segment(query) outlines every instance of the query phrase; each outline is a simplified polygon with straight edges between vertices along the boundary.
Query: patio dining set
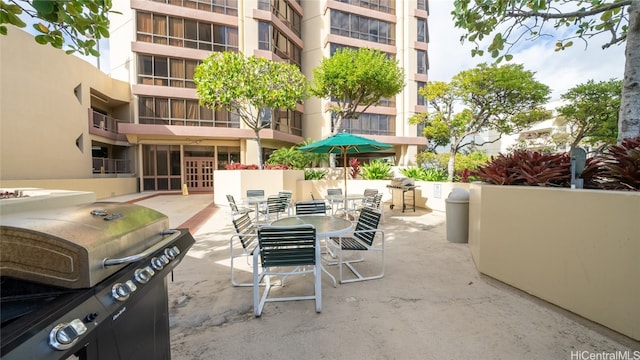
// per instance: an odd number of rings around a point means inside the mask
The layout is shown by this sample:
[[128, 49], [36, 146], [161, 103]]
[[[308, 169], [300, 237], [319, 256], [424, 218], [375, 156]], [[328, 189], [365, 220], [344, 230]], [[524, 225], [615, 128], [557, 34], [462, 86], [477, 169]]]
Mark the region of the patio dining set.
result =
[[[335, 288], [338, 282], [342, 284], [360, 281], [378, 279], [384, 277], [384, 232], [379, 226], [382, 220], [381, 193], [374, 189], [368, 189], [362, 194], [343, 194], [341, 189], [329, 189], [325, 198], [292, 202], [292, 191], [281, 191], [277, 194], [266, 196], [263, 190], [247, 190], [244, 198], [237, 203], [233, 195], [227, 195], [231, 217], [235, 232], [230, 238], [231, 282], [234, 286], [253, 287], [254, 316], [261, 316], [265, 303], [270, 302], [305, 300], [314, 300], [317, 313], [322, 311], [322, 274], [328, 275]], [[313, 274], [314, 284], [312, 294], [282, 297], [270, 296], [272, 286], [284, 286], [291, 276]], [[252, 270], [252, 281], [241, 282], [236, 279], [235, 263], [237, 258], [244, 258]], [[371, 259], [370, 253], [377, 255], [374, 266], [359, 266]], [[337, 267], [337, 280], [326, 268], [331, 266]], [[301, 282], [312, 277], [298, 277]], [[272, 281], [274, 276], [280, 281]]]

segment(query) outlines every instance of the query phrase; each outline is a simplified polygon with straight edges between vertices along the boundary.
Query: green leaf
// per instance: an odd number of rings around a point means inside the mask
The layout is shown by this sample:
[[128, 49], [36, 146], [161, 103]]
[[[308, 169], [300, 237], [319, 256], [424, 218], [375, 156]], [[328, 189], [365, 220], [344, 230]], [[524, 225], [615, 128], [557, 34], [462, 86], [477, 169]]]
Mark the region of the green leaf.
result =
[[46, 35], [38, 35], [36, 36], [35, 37], [35, 41], [40, 44], [44, 45], [44, 44], [48, 43], [48, 41]]
[[33, 0], [32, 4], [33, 8], [37, 10], [40, 14], [52, 14], [54, 11], [55, 5], [54, 1], [48, 0]]
[[38, 31], [44, 34], [48, 34], [49, 33], [49, 29], [45, 25], [41, 23], [36, 23], [38, 24], [33, 24], [33, 28]]

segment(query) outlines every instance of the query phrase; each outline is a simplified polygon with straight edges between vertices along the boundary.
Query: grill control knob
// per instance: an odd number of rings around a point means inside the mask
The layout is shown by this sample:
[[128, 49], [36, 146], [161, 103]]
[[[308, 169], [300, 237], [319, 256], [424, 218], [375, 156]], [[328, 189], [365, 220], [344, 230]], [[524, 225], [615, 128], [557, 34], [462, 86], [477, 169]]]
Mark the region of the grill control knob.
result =
[[151, 260], [151, 266], [154, 270], [159, 271], [163, 269], [166, 264], [162, 258], [160, 257], [153, 257]]
[[164, 251], [164, 255], [168, 257], [171, 260], [175, 259], [179, 254], [180, 253], [178, 248], [174, 246], [173, 248], [166, 248]]
[[49, 334], [49, 344], [54, 348], [58, 350], [66, 350], [73, 346], [79, 337], [85, 333], [88, 330], [81, 320], [75, 319], [68, 323], [60, 323], [51, 330]]
[[112, 290], [112, 295], [116, 300], [120, 301], [124, 301], [128, 299], [131, 293], [137, 289], [136, 285], [130, 279], [124, 283], [117, 283], [113, 285]]
[[145, 284], [149, 282], [152, 277], [155, 273], [149, 266], [147, 266], [141, 269], [136, 269], [134, 273], [134, 277], [137, 282], [141, 284]]

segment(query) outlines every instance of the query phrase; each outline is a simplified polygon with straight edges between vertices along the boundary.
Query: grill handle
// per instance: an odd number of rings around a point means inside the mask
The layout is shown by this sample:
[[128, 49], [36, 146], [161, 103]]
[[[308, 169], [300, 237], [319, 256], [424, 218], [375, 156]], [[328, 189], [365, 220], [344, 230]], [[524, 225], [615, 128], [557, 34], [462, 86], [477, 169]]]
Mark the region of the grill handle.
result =
[[135, 262], [145, 258], [149, 256], [158, 250], [166, 246], [174, 240], [179, 236], [181, 232], [179, 230], [171, 229], [160, 232], [161, 235], [171, 235], [167, 238], [162, 240], [162, 241], [147, 249], [144, 252], [129, 256], [121, 258], [109, 259], [111, 258], [105, 258], [103, 261], [103, 267], [105, 267]]

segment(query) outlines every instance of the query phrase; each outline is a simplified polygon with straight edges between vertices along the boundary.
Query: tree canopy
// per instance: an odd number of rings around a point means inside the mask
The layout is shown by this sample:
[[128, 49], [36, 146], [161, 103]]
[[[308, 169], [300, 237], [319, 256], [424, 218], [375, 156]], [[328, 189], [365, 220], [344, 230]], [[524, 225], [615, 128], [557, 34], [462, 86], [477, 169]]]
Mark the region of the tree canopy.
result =
[[311, 89], [312, 94], [321, 98], [329, 98], [333, 103], [329, 110], [336, 116], [332, 124], [332, 134], [336, 134], [339, 130], [343, 119], [356, 119], [371, 106], [379, 103], [381, 99], [393, 97], [401, 91], [404, 86], [404, 70], [398, 66], [397, 61], [381, 51], [367, 48], [361, 48], [356, 50], [348, 48], [343, 48], [337, 50], [331, 57], [323, 59], [318, 67], [313, 69], [314, 80], [315, 86]]
[[214, 109], [225, 109], [232, 113], [237, 114], [248, 127], [254, 131], [257, 143], [259, 168], [262, 169], [262, 147], [259, 133], [261, 129], [270, 127], [273, 115], [279, 113], [278, 109], [295, 109], [297, 104], [305, 98], [308, 90], [308, 82], [297, 66], [288, 63], [272, 61], [254, 56], [245, 57], [242, 53], [230, 52], [212, 53], [195, 68], [194, 81], [201, 105]]
[[109, 37], [109, 23], [108, 14], [111, 10], [113, 0], [0, 0], [0, 36], [8, 33], [7, 23], [24, 29], [27, 25], [19, 16], [26, 15], [35, 20], [33, 27], [39, 34], [35, 36], [35, 41], [41, 44], [48, 44], [61, 50], [66, 45], [65, 51], [70, 54], [76, 52], [85, 55], [99, 56], [98, 47], [98, 39]]
[[563, 117], [570, 129], [569, 133], [571, 145], [570, 150], [578, 146], [582, 140], [590, 144], [615, 144], [617, 137], [618, 110], [620, 106], [620, 96], [622, 85], [622, 80], [610, 80], [596, 83], [592, 80], [569, 89], [561, 98], [569, 103], [557, 109], [558, 115]]
[[452, 13], [456, 27], [466, 30], [460, 41], [468, 40], [477, 46], [470, 52], [474, 56], [484, 54], [481, 43], [487, 37], [494, 33], [493, 39], [487, 47], [489, 54], [498, 61], [513, 59], [511, 52], [516, 43], [551, 36], [549, 24], [557, 30], [573, 30], [572, 35], [566, 36], [560, 31], [555, 44], [555, 51], [560, 51], [572, 46], [575, 40], [580, 40], [588, 44], [597, 34], [610, 34], [610, 39], [601, 46], [605, 48], [626, 42], [624, 80], [621, 96], [618, 127], [618, 144], [623, 139], [637, 137], [640, 133], [640, 56], [640, 1], [634, 0], [535, 0], [455, 0], [455, 9]]
[[534, 79], [534, 73], [524, 70], [523, 65], [511, 64], [501, 66], [481, 64], [475, 68], [463, 71], [454, 76], [451, 82], [429, 82], [418, 91], [427, 101], [429, 109], [426, 113], [416, 114], [409, 121], [413, 124], [424, 123], [423, 134], [431, 141], [450, 145], [450, 154], [448, 166], [448, 176], [450, 181], [454, 178], [455, 154], [465, 147], [472, 145], [478, 146], [497, 141], [501, 137], [481, 143], [473, 142], [473, 136], [483, 131], [494, 130], [501, 135], [517, 132], [527, 127], [532, 123], [543, 119], [550, 114], [540, 106], [548, 100], [550, 88]]

